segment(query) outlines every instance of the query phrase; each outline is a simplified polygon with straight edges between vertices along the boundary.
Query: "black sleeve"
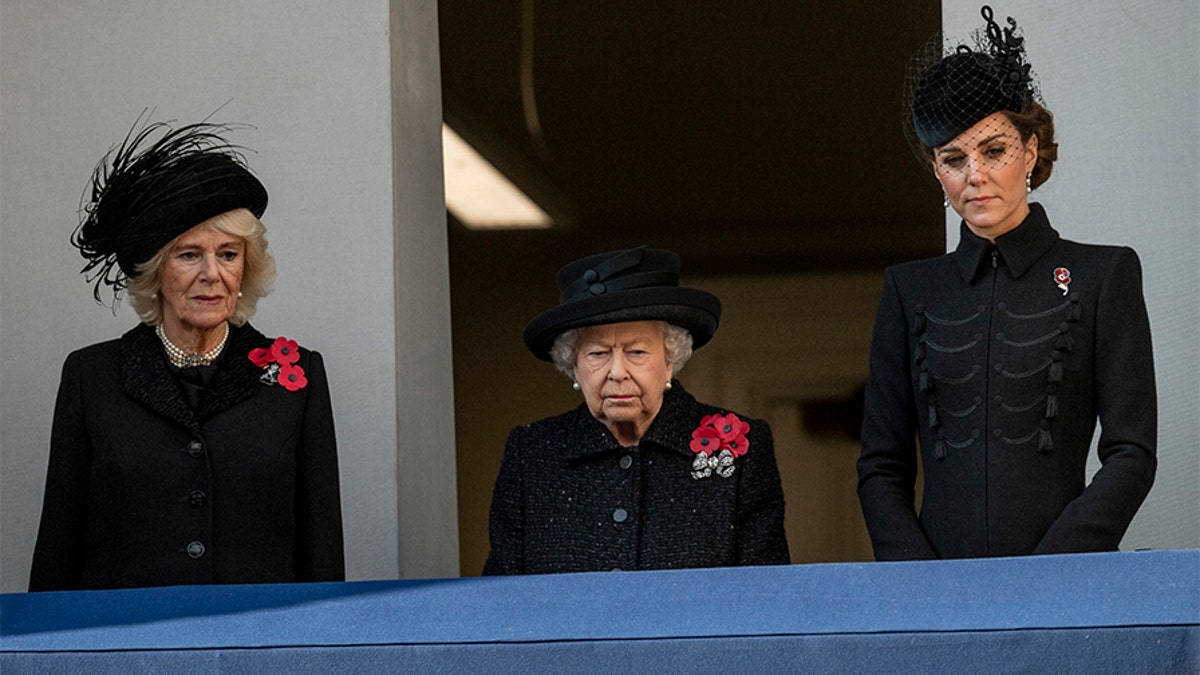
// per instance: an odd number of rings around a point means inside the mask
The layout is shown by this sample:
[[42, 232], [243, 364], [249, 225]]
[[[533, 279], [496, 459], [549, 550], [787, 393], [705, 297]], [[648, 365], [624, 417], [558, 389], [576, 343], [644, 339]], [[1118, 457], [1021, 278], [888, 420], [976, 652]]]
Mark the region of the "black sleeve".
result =
[[297, 580], [302, 581], [340, 581], [345, 580], [343, 533], [336, 440], [329, 388], [321, 354], [311, 351], [306, 374], [308, 382], [305, 409], [297, 452], [295, 504], [296, 518], [295, 554]]
[[739, 489], [736, 519], [738, 543], [738, 565], [767, 565], [790, 564], [790, 557], [784, 525], [785, 501], [774, 452], [772, 434], [767, 422], [751, 419], [751, 441]]
[[483, 575], [507, 575], [524, 573], [523, 488], [521, 457], [522, 427], [515, 427], [510, 433], [506, 441], [504, 455], [493, 493], [489, 519], [489, 533], [490, 551], [483, 569]]
[[83, 566], [87, 498], [89, 489], [92, 454], [91, 440], [87, 434], [82, 391], [82, 376], [79, 352], [70, 355], [64, 364], [56, 401], [50, 443], [50, 455], [39, 529], [33, 557], [29, 586], [29, 591], [70, 590], [78, 588]]
[[1098, 453], [1102, 466], [1086, 489], [1068, 505], [1043, 537], [1034, 553], [1059, 553], [1116, 550], [1130, 522], [1151, 489], [1156, 469], [1157, 414], [1155, 378], [1149, 322], [1143, 296], [1140, 263], [1133, 249], [1121, 248], [1100, 293], [1097, 304], [1094, 364], [1095, 391], [1101, 432], [1098, 444]]
[[859, 498], [877, 560], [932, 559], [938, 557], [920, 525], [915, 509], [915, 483], [918, 467], [916, 440], [917, 432], [917, 414], [910, 373], [909, 331], [894, 273], [888, 270], [874, 328], [869, 361], [870, 371], [865, 394], [865, 408], [861, 440], [862, 451], [857, 464]]

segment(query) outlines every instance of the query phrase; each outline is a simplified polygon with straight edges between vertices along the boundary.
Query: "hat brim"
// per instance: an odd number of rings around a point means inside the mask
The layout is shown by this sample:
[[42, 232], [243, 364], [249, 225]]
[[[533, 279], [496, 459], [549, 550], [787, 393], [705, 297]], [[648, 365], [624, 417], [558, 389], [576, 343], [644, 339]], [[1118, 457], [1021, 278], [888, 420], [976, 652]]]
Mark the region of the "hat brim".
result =
[[528, 349], [538, 358], [544, 361], [552, 361], [550, 350], [556, 338], [565, 331], [583, 327], [635, 321], [659, 320], [685, 328], [693, 337], [693, 349], [699, 349], [711, 339], [719, 324], [721, 305], [716, 296], [697, 289], [674, 287], [646, 287], [605, 295], [601, 295], [558, 306], [541, 313], [528, 323], [524, 332], [524, 341]]

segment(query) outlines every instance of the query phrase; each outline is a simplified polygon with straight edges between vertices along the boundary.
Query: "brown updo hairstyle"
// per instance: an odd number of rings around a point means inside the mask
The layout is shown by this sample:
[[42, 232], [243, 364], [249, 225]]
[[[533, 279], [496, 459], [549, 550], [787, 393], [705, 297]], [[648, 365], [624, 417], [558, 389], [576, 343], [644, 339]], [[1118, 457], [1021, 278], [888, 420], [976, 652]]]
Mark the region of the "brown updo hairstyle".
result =
[[1037, 188], [1048, 180], [1052, 172], [1053, 164], [1057, 159], [1058, 144], [1054, 141], [1054, 125], [1053, 114], [1045, 107], [1035, 100], [1026, 104], [1020, 112], [1002, 111], [1011, 123], [1017, 128], [1023, 143], [1028, 143], [1030, 136], [1037, 136], [1038, 142], [1037, 160], [1033, 169], [1030, 184], [1032, 188]]

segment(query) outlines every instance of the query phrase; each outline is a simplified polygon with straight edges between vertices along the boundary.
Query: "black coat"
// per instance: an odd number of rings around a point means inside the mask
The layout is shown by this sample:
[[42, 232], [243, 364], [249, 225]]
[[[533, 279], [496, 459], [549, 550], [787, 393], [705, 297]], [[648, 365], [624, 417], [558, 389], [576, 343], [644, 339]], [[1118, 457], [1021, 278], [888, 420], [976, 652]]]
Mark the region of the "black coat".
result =
[[[1140, 264], [1133, 250], [1123, 247], [1087, 245], [1061, 239], [1036, 202], [1024, 223], [990, 243], [963, 227], [959, 246], [952, 254], [888, 268], [871, 349], [858, 492], [878, 560], [973, 557], [1114, 550], [1153, 483], [1156, 464], [1156, 401], [1150, 330], [1142, 293]], [[1086, 461], [1097, 419], [1102, 427], [1097, 451], [1103, 466], [1085, 489]], [[925, 488], [919, 517], [914, 510], [914, 480], [919, 466], [914, 441], [919, 436]], [[1069, 274], [1069, 281], [1055, 278], [1059, 268]]]
[[320, 354], [302, 349], [299, 362], [309, 382], [296, 392], [258, 381], [264, 372], [246, 357], [252, 348], [269, 346], [272, 342], [250, 326], [233, 328], [206, 397], [195, 412], [185, 402], [154, 329], [141, 324], [120, 338], [78, 350], [66, 359], [56, 403], [42, 517], [31, 571], [30, 590], [83, 589], [192, 584], [285, 582], [345, 579], [335, 436], [328, 387]]
[[726, 411], [699, 403], [676, 382], [665, 394], [662, 407], [637, 446], [624, 448], [584, 404], [570, 412], [513, 429], [508, 437], [501, 469], [494, 489], [490, 520], [491, 551], [484, 568], [485, 575], [782, 564], [790, 562], [784, 528], [784, 500], [769, 427], [761, 420], [750, 420], [749, 451], [736, 460], [733, 476], [694, 479], [691, 474], [695, 454], [689, 449], [692, 433], [706, 415]]

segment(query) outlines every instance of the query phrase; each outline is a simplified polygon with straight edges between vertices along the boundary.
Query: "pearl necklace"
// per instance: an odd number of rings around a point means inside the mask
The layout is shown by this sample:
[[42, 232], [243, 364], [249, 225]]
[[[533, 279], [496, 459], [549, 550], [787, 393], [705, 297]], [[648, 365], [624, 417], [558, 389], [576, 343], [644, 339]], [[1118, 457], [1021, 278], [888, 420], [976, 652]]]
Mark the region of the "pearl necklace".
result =
[[169, 340], [161, 324], [156, 327], [156, 332], [162, 343], [172, 365], [181, 368], [211, 364], [221, 353], [227, 341], [229, 334], [229, 326], [226, 322], [224, 336], [214, 348], [205, 353], [188, 352], [178, 347]]

